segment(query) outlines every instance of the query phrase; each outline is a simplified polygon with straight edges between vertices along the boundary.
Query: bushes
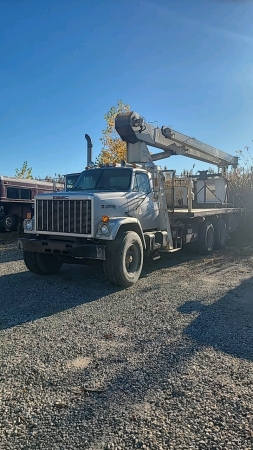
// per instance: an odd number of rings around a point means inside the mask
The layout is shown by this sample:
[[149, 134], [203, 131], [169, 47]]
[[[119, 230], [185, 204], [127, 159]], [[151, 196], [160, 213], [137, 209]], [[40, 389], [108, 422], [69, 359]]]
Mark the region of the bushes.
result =
[[235, 206], [240, 206], [246, 208], [247, 212], [253, 211], [253, 167], [245, 168], [246, 167], [241, 167], [229, 172], [226, 176], [229, 183], [229, 187], [230, 195], [232, 201]]
[[241, 229], [240, 227], [241, 233], [240, 234], [243, 241], [249, 243], [253, 242], [253, 160], [247, 148], [248, 154], [248, 159], [243, 157], [244, 166], [230, 171], [226, 176], [229, 184], [229, 189], [231, 202], [236, 206], [245, 208], [245, 212], [242, 218]]

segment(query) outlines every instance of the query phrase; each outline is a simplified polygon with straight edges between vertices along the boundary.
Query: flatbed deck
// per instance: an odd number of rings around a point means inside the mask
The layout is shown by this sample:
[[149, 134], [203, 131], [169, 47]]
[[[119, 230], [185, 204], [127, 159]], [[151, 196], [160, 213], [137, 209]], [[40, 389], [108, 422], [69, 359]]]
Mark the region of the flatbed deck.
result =
[[203, 217], [216, 215], [227, 214], [237, 212], [242, 212], [242, 208], [231, 207], [227, 207], [223, 208], [203, 208], [195, 209], [194, 207], [190, 213], [187, 208], [175, 208], [173, 212], [173, 210], [168, 210], [169, 215], [174, 215], [174, 219], [175, 218], [181, 219], [186, 218]]

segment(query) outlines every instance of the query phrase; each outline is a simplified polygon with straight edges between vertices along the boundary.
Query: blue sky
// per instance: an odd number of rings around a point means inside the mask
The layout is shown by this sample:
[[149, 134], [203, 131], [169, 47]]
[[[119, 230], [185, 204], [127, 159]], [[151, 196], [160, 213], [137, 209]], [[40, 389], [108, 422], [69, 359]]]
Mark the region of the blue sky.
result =
[[[93, 160], [101, 150], [101, 132], [105, 125], [104, 115], [120, 98], [149, 121], [157, 121], [159, 126], [168, 125], [176, 130], [233, 154], [239, 149], [252, 144], [253, 100], [253, 2], [245, 0], [173, 0], [128, 1], [76, 0], [0, 0], [0, 124], [0, 174], [12, 176], [26, 159], [35, 177], [83, 170], [86, 164], [86, 142], [83, 134], [88, 133], [93, 139]], [[185, 168], [189, 170], [196, 161], [181, 157], [173, 157], [163, 162], [170, 168], [176, 169], [178, 173]], [[195, 170], [207, 168], [206, 164], [196, 162]]]

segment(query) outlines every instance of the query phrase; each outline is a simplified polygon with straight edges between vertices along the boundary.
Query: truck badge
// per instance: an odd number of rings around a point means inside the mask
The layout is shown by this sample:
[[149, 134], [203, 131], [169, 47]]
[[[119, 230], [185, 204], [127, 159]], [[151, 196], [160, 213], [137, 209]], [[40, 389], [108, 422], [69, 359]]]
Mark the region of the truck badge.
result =
[[53, 199], [56, 200], [62, 200], [69, 199], [69, 197], [67, 196], [53, 196]]
[[114, 204], [105, 204], [107, 205], [101, 204], [101, 208], [111, 208], [115, 209], [116, 207], [116, 205]]

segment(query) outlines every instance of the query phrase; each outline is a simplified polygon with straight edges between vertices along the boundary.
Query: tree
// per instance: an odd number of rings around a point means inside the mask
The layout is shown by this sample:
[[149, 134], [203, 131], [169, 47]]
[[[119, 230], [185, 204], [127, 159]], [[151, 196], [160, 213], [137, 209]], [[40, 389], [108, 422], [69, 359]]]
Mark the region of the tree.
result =
[[27, 161], [24, 161], [23, 166], [19, 169], [15, 169], [16, 175], [15, 173], [15, 177], [20, 178], [29, 179], [33, 179], [32, 172], [32, 168], [29, 168], [28, 165]]
[[117, 106], [112, 106], [108, 112], [104, 117], [107, 124], [106, 128], [102, 132], [102, 138], [100, 139], [103, 145], [101, 152], [98, 156], [96, 160], [97, 163], [103, 163], [105, 164], [111, 162], [119, 163], [122, 160], [126, 160], [126, 142], [122, 141], [115, 129], [115, 118], [117, 114], [130, 111], [130, 106], [125, 104], [120, 100], [118, 100]]
[[188, 177], [192, 175], [193, 173], [193, 169], [188, 170], [184, 169], [181, 173], [181, 175], [179, 176], [184, 177]]
[[235, 169], [230, 169], [226, 175], [229, 182], [233, 192], [238, 195], [248, 197], [248, 206], [245, 200], [245, 206], [249, 207], [252, 211], [252, 204], [253, 182], [253, 161], [252, 148], [247, 145], [244, 147], [246, 152], [239, 150], [236, 152], [239, 156], [242, 162], [242, 166]]

